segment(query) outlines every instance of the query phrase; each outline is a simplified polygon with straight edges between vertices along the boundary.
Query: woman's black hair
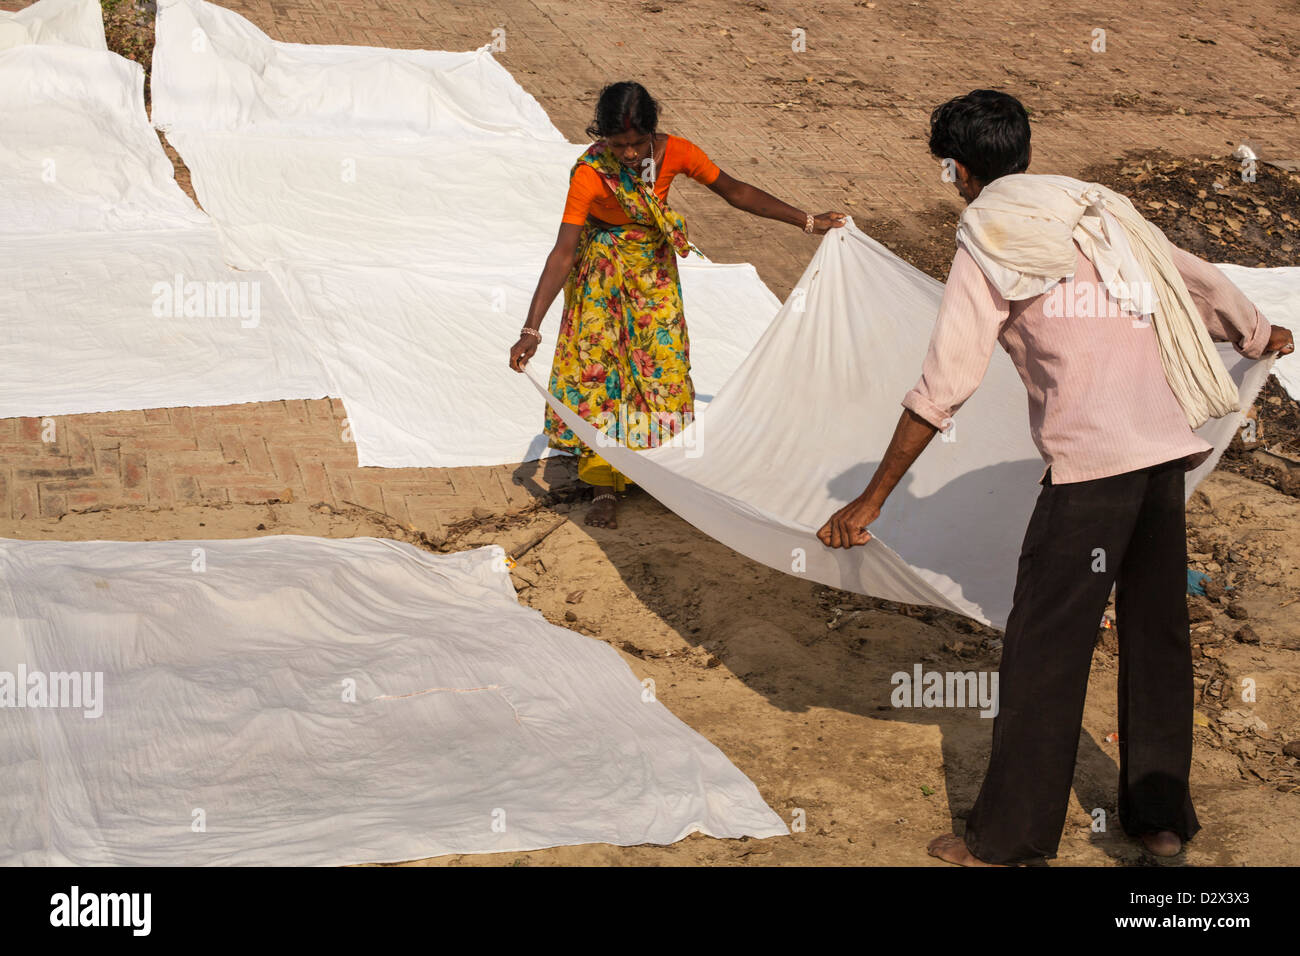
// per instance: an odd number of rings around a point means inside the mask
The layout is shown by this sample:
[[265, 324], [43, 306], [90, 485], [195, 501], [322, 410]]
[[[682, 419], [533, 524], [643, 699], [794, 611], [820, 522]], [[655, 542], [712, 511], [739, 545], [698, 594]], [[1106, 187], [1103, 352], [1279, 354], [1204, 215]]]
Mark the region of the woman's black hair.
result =
[[631, 130], [647, 134], [656, 132], [658, 119], [658, 104], [642, 85], [633, 81], [624, 81], [608, 85], [602, 89], [597, 105], [594, 120], [585, 133], [593, 139], [601, 139]]
[[952, 99], [933, 110], [930, 120], [929, 149], [939, 159], [951, 158], [963, 164], [976, 179], [985, 185], [1002, 176], [1024, 172], [1029, 164], [1030, 130], [1028, 115], [1022, 104], [1012, 95], [992, 90], [977, 90]]

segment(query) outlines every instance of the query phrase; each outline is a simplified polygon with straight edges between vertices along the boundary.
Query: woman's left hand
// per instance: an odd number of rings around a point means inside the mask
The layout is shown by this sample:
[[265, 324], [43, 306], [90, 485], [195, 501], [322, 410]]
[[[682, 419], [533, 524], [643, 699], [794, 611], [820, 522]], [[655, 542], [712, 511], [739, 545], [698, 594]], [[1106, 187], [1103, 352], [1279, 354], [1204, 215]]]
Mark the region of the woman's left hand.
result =
[[813, 234], [820, 235], [824, 235], [832, 228], [837, 228], [842, 227], [846, 224], [847, 218], [846, 214], [838, 212], [827, 212], [814, 216], [814, 223]]

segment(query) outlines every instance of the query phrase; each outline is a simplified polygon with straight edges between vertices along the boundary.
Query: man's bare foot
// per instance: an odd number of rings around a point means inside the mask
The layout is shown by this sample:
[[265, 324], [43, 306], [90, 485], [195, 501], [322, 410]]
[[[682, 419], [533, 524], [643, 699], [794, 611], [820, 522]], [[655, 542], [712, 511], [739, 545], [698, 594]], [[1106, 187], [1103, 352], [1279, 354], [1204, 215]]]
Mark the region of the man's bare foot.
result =
[[605, 493], [596, 496], [585, 520], [586, 525], [617, 529], [617, 499], [612, 493]]
[[929, 843], [927, 849], [929, 854], [943, 860], [957, 865], [983, 867], [998, 866], [1002, 865], [988, 863], [977, 858], [970, 852], [963, 839], [950, 832], [937, 837]]
[[1182, 842], [1180, 837], [1172, 831], [1164, 830], [1143, 834], [1140, 839], [1142, 843], [1149, 852], [1158, 857], [1173, 857], [1182, 851]]

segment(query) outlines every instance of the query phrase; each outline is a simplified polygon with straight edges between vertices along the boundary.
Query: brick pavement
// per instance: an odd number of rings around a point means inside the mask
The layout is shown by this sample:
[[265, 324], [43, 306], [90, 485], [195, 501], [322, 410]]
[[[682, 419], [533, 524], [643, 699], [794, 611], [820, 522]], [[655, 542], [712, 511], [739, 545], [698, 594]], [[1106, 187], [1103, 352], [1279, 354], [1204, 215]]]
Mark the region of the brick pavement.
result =
[[[937, 101], [978, 86], [1005, 88], [1024, 98], [1035, 121], [1035, 169], [1071, 174], [1130, 149], [1160, 148], [1193, 154], [1224, 153], [1246, 138], [1279, 156], [1299, 157], [1300, 10], [1284, 0], [1245, 5], [1219, 0], [1194, 6], [1163, 1], [1050, 7], [1050, 18], [1033, 20], [1019, 3], [867, 0], [824, 2], [813, 8], [777, 0], [230, 0], [229, 5], [281, 41], [466, 50], [487, 43], [495, 27], [507, 30], [501, 61], [542, 104], [568, 138], [580, 142], [599, 86], [614, 79], [638, 78], [664, 103], [663, 128], [698, 141], [723, 168], [800, 206], [846, 209], [864, 224], [887, 223], [916, 238], [959, 204], [925, 150], [926, 117]], [[265, 501], [275, 498], [362, 504], [431, 532], [479, 507], [498, 512], [526, 505], [534, 495], [573, 483], [572, 469], [562, 464], [450, 469], [358, 469], [353, 447], [342, 440], [342, 404], [332, 399], [56, 417], [54, 441], [43, 441], [41, 419], [0, 419], [0, 514], [20, 519], [123, 504]], [[778, 296], [789, 292], [815, 243], [796, 230], [739, 214], [688, 183], [674, 193], [696, 241], [714, 260], [753, 262]], [[791, 30], [806, 31], [806, 51], [793, 52]], [[1106, 52], [1089, 50], [1097, 28], [1106, 30]]]
[[6, 502], [0, 518], [55, 518], [65, 513], [120, 504], [166, 508], [180, 504], [263, 503], [270, 500], [324, 502], [338, 509], [349, 503], [376, 510], [423, 531], [436, 532], [484, 507], [499, 513], [529, 505], [538, 495], [564, 488], [574, 480], [566, 461], [553, 460], [543, 463], [466, 468], [359, 468], [353, 445], [341, 439], [345, 415], [341, 400], [319, 399], [208, 407], [147, 410], [0, 420], [0, 501]]

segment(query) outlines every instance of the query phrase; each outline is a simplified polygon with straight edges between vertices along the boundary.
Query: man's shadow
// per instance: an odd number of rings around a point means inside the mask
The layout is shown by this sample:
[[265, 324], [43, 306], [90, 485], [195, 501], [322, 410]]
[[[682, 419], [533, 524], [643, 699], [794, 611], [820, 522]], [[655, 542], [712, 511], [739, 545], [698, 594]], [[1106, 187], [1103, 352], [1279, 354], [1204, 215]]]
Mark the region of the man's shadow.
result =
[[[979, 717], [979, 707], [893, 707], [894, 674], [913, 674], [918, 663], [925, 672], [997, 670], [998, 653], [959, 657], [944, 648], [956, 638], [974, 646], [981, 642], [968, 636], [982, 627], [950, 612], [913, 606], [897, 610], [874, 599], [831, 589], [835, 603], [860, 608], [850, 625], [830, 631], [823, 613], [814, 611], [809, 581], [762, 566], [692, 529], [702, 541], [690, 550], [653, 547], [653, 528], [632, 540], [626, 521], [620, 529], [592, 535], [626, 584], [644, 605], [696, 646], [704, 644], [736, 677], [779, 709], [796, 713], [824, 707], [875, 719], [936, 726], [940, 731], [943, 769], [954, 831], [961, 832], [987, 766], [993, 720]], [[951, 546], [967, 523], [983, 519], [978, 507], [995, 489], [1022, 488], [1029, 499], [1024, 522], [1040, 489], [1041, 462], [1035, 459], [1003, 463], [959, 475], [930, 494], [918, 497], [909, 473], [890, 497], [903, 505], [894, 529], [904, 560], [960, 580], [967, 598], [982, 605], [999, 597], [994, 579], [965, 581], [959, 568], [970, 556]], [[1134, 848], [1125, 844], [1115, 808], [1118, 765], [1086, 731], [1080, 733], [1074, 790], [1084, 809], [1104, 808], [1108, 833], [1091, 833], [1092, 842], [1117, 861], [1133, 862]], [[803, 648], [781, 647], [771, 623], [793, 603], [810, 608], [805, 626], [794, 638]], [[878, 463], [866, 461], [834, 477], [827, 486], [840, 500], [855, 496], [868, 482]], [[515, 475], [525, 486], [539, 467], [559, 479], [572, 461], [553, 458], [520, 466]], [[683, 521], [643, 492], [635, 492], [647, 505], [638, 520]], [[737, 604], [734, 577], [757, 579], [746, 591], [751, 600]], [[665, 576], [694, 585], [684, 601], [684, 588], [661, 586]], [[1007, 554], [1018, 555], [1025, 523], [1009, 530], [1018, 545]], [[899, 645], [899, 634], [919, 628], [915, 644]], [[852, 681], [827, 683], [827, 674], [852, 674]], [[707, 631], [703, 622], [737, 622]], [[823, 547], [811, 534], [809, 547]], [[1075, 825], [1067, 816], [1065, 831]]]

